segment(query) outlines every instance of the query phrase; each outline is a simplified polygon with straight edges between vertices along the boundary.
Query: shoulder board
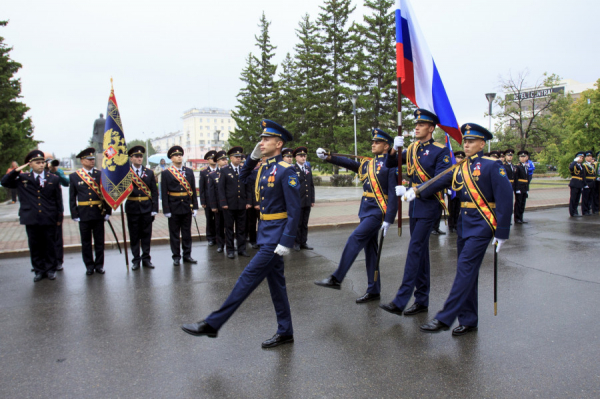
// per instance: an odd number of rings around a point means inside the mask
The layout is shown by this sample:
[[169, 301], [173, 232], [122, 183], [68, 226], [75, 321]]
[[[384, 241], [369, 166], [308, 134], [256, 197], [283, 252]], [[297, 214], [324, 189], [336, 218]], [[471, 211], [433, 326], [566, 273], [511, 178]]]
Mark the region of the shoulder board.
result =
[[500, 160], [495, 158], [486, 156], [483, 156], [480, 158], [490, 160], [496, 162], [496, 161], [500, 161]]
[[280, 161], [279, 163], [278, 161], [278, 164], [286, 168], [291, 167], [292, 165], [284, 161]]
[[437, 142], [433, 142], [432, 144], [440, 148], [447, 148], [446, 146], [442, 144]]
[[209, 168], [207, 167], [203, 167], [199, 170], [201, 171], [205, 171]]

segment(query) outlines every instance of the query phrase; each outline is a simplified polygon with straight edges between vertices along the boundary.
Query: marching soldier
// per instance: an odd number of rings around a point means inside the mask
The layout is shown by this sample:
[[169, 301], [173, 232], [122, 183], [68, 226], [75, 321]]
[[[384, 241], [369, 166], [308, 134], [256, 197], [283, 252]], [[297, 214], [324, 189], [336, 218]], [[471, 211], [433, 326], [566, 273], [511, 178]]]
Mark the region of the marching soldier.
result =
[[593, 151], [585, 151], [585, 161], [582, 165], [585, 170], [584, 184], [585, 182], [584, 188], [582, 192], [582, 215], [587, 216], [592, 215], [593, 202], [593, 198], [596, 191], [596, 183], [595, 185], [596, 172], [593, 160]]
[[198, 262], [191, 257], [192, 241], [191, 229], [192, 217], [196, 217], [198, 206], [194, 174], [192, 170], [183, 166], [183, 159], [184, 151], [182, 147], [178, 146], [173, 146], [168, 151], [167, 156], [172, 160], [172, 165], [162, 172], [161, 181], [162, 203], [164, 215], [168, 218], [168, 222], [173, 263], [174, 266], [180, 266], [181, 254], [181, 249], [183, 249], [183, 261], [189, 263], [195, 264]]
[[291, 148], [285, 148], [282, 150], [282, 154], [283, 160], [291, 165], [293, 165], [293, 154], [294, 150]]
[[218, 254], [222, 252], [225, 244], [225, 225], [224, 212], [219, 201], [218, 194], [218, 184], [221, 174], [221, 169], [227, 165], [227, 155], [225, 151], [217, 151], [213, 159], [216, 161], [217, 169], [209, 173], [208, 182], [208, 205], [215, 216], [215, 230], [217, 249]]
[[386, 159], [393, 141], [389, 135], [380, 129], [373, 129], [372, 134], [372, 148], [373, 158], [363, 158], [356, 161], [336, 156], [327, 155], [322, 147], [317, 150], [317, 156], [321, 159], [353, 171], [358, 174], [363, 184], [363, 199], [360, 206], [359, 213], [360, 224], [349, 237], [342, 254], [337, 270], [327, 278], [313, 283], [320, 286], [341, 290], [341, 283], [361, 250], [365, 250], [368, 287], [364, 295], [356, 299], [356, 303], [366, 303], [380, 298], [381, 281], [377, 267], [377, 257], [378, 247], [377, 236], [380, 229], [385, 235], [388, 228], [394, 222], [397, 211], [397, 201], [394, 187], [397, 182], [397, 168], [387, 168]]
[[220, 177], [218, 183], [218, 194], [220, 206], [223, 211], [225, 223], [225, 230], [227, 257], [231, 259], [235, 259], [234, 230], [237, 246], [237, 251], [239, 256], [249, 257], [246, 251], [246, 235], [245, 231], [246, 223], [246, 210], [251, 207], [251, 199], [246, 196], [246, 185], [240, 178], [242, 147], [236, 146], [230, 149], [227, 153], [232, 164], [222, 167]]
[[291, 314], [285, 282], [283, 256], [289, 254], [294, 242], [300, 211], [300, 198], [298, 190], [298, 178], [293, 167], [282, 160], [281, 152], [284, 142], [292, 140], [292, 135], [280, 125], [265, 119], [262, 123], [263, 130], [261, 142], [257, 145], [240, 173], [241, 180], [245, 182], [262, 155], [267, 158], [258, 172], [255, 195], [260, 197], [261, 218], [258, 234], [259, 251], [246, 267], [238, 279], [231, 293], [219, 310], [212, 313], [204, 320], [197, 323], [185, 324], [181, 327], [186, 333], [197, 336], [217, 337], [218, 331], [242, 303], [263, 280], [267, 278], [272, 299], [276, 312], [278, 328], [275, 335], [262, 343], [263, 349], [294, 342]]
[[308, 224], [311, 208], [314, 207], [315, 201], [315, 190], [312, 175], [311, 167], [306, 163], [307, 155], [307, 147], [298, 147], [293, 152], [296, 162], [295, 168], [299, 178], [301, 202], [301, 217], [299, 222], [299, 226], [294, 247], [295, 251], [300, 251], [302, 249], [311, 250], [314, 249], [307, 244]]
[[[452, 330], [452, 335], [459, 336], [478, 330], [478, 273], [487, 248], [492, 239], [498, 253], [505, 240], [509, 238], [513, 199], [509, 182], [504, 168], [499, 161], [481, 156], [487, 140], [491, 140], [493, 136], [487, 129], [475, 124], [466, 124], [461, 127], [464, 150], [468, 160], [461, 165], [456, 167], [453, 173], [449, 173], [420, 193], [420, 198], [432, 198], [439, 190], [450, 186], [461, 198], [461, 212], [458, 225], [457, 252], [457, 272], [452, 288], [442, 310], [438, 312], [435, 318], [420, 327], [421, 332], [433, 333], [448, 329], [457, 317], [460, 325]], [[402, 200], [415, 201], [415, 191], [409, 188]]]
[[[86, 275], [90, 276], [95, 273], [104, 274], [104, 240], [105, 236], [104, 227], [104, 222], [108, 220], [112, 212], [111, 208], [104, 200], [101, 190], [101, 172], [95, 168], [95, 149], [90, 147], [80, 152], [77, 156], [81, 160], [82, 168], [69, 175], [70, 183], [70, 210], [72, 219], [79, 223], [83, 260], [86, 267]], [[92, 253], [92, 236], [94, 241], [95, 259]]]
[[[35, 271], [34, 283], [46, 277], [50, 280], [54, 280], [57, 267], [55, 241], [57, 228], [62, 222], [64, 212], [61, 187], [58, 177], [44, 170], [45, 166], [44, 153], [39, 150], [33, 150], [26, 155], [24, 165], [20, 166], [4, 176], [1, 181], [2, 186], [12, 189], [17, 190], [20, 202], [19, 216], [20, 224], [25, 225], [29, 246], [31, 263]], [[33, 171], [26, 173], [21, 173], [28, 165]]]
[[[155, 268], [151, 262], [150, 251], [152, 232], [152, 225], [155, 216], [158, 212], [158, 191], [154, 172], [142, 165], [145, 152], [144, 146], [134, 146], [128, 152], [131, 162], [133, 189], [129, 195], [125, 204], [132, 255], [132, 270], [136, 270], [140, 268], [140, 262], [146, 268]], [[140, 257], [140, 245], [141, 244], [142, 254]]]
[[515, 179], [514, 188], [515, 195], [514, 214], [514, 220], [516, 224], [529, 223], [523, 220], [523, 216], [528, 195], [529, 185], [528, 174], [527, 170], [528, 166], [527, 161], [529, 153], [525, 150], [518, 151], [519, 163], [515, 166], [514, 181]]
[[569, 166], [569, 168], [571, 175], [571, 179], [569, 184], [570, 192], [569, 213], [571, 217], [581, 217], [578, 211], [579, 202], [585, 185], [585, 170], [582, 165], [585, 153], [583, 152], [578, 152]]
[[[458, 193], [454, 197], [449, 199], [449, 205], [448, 214], [449, 212], [448, 223], [449, 231], [453, 232], [457, 230], [458, 223], [458, 219], [460, 214], [460, 206], [461, 202]], [[455, 151], [454, 154], [457, 164], [465, 158], [465, 153], [462, 151]]]
[[[430, 281], [429, 239], [433, 227], [445, 207], [443, 191], [429, 197], [420, 197], [410, 205], [409, 211], [410, 219], [410, 241], [406, 258], [403, 280], [393, 301], [387, 304], [381, 304], [380, 308], [393, 314], [409, 316], [428, 311], [429, 301]], [[427, 181], [452, 166], [450, 150], [444, 145], [433, 140], [432, 136], [439, 119], [433, 112], [422, 109], [417, 109], [414, 114], [416, 122], [415, 133], [416, 141], [409, 146], [407, 150], [402, 151], [404, 140], [402, 136], [395, 137], [394, 150], [402, 152], [397, 155], [393, 154], [387, 159], [387, 167], [398, 165], [398, 156], [402, 156], [402, 161], [406, 164], [411, 187], [415, 187]], [[395, 192], [397, 196], [404, 195], [406, 188], [400, 184]], [[406, 308], [413, 294], [415, 298], [413, 305], [407, 309]]]
[[212, 150], [205, 153], [204, 159], [208, 161], [209, 166], [200, 171], [199, 183], [200, 203], [205, 212], [206, 224], [206, 235], [209, 247], [215, 245], [216, 239], [216, 234], [215, 215], [208, 204], [209, 204], [209, 189], [208, 184], [209, 178], [209, 174], [217, 170], [216, 162], [214, 158], [216, 151]]

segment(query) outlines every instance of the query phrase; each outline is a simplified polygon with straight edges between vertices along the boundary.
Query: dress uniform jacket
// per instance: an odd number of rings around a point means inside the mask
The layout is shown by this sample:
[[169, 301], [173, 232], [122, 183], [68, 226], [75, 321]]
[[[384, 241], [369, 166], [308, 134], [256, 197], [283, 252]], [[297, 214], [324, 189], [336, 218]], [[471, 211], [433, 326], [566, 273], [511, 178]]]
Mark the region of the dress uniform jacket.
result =
[[233, 166], [229, 165], [222, 168], [218, 184], [218, 192], [220, 207], [227, 206], [229, 210], [245, 210], [247, 205], [251, 205], [251, 199], [246, 197], [246, 186], [235, 171]]
[[218, 248], [223, 248], [225, 244], [225, 226], [224, 215], [218, 197], [218, 183], [220, 178], [221, 172], [220, 167], [208, 174], [208, 188], [207, 192], [208, 206], [211, 210], [216, 209], [219, 211], [214, 215], [215, 219], [215, 235]]
[[149, 214], [152, 212], [158, 213], [159, 206], [158, 191], [155, 176], [153, 170], [147, 168], [142, 166], [141, 169], [141, 179], [148, 187], [152, 196], [146, 200], [139, 201], [134, 198], [148, 198], [147, 194], [143, 191], [134, 183], [132, 183], [133, 189], [128, 198], [125, 204], [125, 212], [128, 214]]
[[512, 163], [504, 162], [503, 161], [503, 165], [505, 169], [509, 182], [510, 182], [514, 190], [515, 182], [515, 167]]
[[212, 211], [209, 205], [209, 175], [213, 170], [209, 167], [205, 167], [200, 171], [199, 184], [199, 193], [200, 203], [204, 208], [205, 215], [206, 219], [206, 234], [208, 242], [214, 242], [216, 237], [215, 215]]
[[596, 175], [596, 171], [593, 164], [584, 161], [582, 165], [585, 172], [584, 182], [585, 182], [584, 188], [582, 194], [582, 212], [584, 215], [588, 215], [592, 214], [593, 202], [593, 195], [595, 192], [596, 186], [595, 179]]
[[529, 184], [527, 168], [527, 164], [520, 163], [515, 166], [514, 183], [515, 198], [514, 209], [514, 217], [515, 221], [522, 221], [525, 208], [526, 202], [528, 195]]
[[585, 185], [586, 172], [582, 164], [574, 161], [569, 165], [569, 169], [571, 174], [571, 179], [569, 184], [570, 190], [570, 195], [569, 210], [570, 216], [574, 216], [579, 214], [578, 210], [579, 202], [580, 204], [581, 195]]
[[311, 207], [315, 202], [315, 191], [312, 173], [311, 167], [306, 163], [304, 165], [304, 171], [298, 164], [294, 165], [299, 178], [300, 188], [299, 188], [301, 199], [301, 207]]
[[[337, 269], [332, 275], [341, 283], [361, 250], [365, 249], [368, 284], [367, 293], [380, 294], [381, 283], [376, 263], [378, 247], [377, 235], [383, 221], [393, 224], [397, 211], [397, 198], [395, 192], [395, 186], [397, 182], [397, 167], [389, 168], [386, 165], [387, 154], [381, 154], [365, 162], [359, 162], [345, 158], [332, 156], [329, 162], [359, 173], [363, 182], [363, 196], [359, 211], [360, 224], [350, 236], [345, 246]], [[387, 209], [384, 214], [375, 197], [372, 186], [367, 176], [370, 165], [374, 162], [377, 170], [376, 174], [383, 194], [387, 196]]]

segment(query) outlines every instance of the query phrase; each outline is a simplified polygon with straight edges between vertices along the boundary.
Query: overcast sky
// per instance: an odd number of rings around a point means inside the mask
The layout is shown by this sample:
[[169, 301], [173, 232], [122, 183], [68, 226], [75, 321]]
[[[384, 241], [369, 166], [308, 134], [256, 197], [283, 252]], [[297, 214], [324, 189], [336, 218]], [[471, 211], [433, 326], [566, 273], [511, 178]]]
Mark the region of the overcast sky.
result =
[[[39, 148], [63, 157], [84, 149], [91, 135], [94, 120], [106, 110], [112, 76], [127, 139], [144, 139], [182, 129], [182, 112], [193, 107], [234, 108], [241, 84], [239, 77], [248, 53], [256, 51], [254, 35], [258, 33], [257, 25], [263, 10], [271, 23], [271, 41], [277, 48], [275, 62], [279, 63], [297, 42], [295, 30], [302, 15], [308, 12], [313, 20], [317, 17], [322, 0], [196, 0], [92, 1], [2, 0], [0, 19], [10, 19], [9, 26], [0, 29], [7, 45], [15, 47], [10, 56], [24, 65], [18, 76], [22, 79], [24, 101], [31, 109], [29, 113], [35, 125], [35, 138], [44, 142]], [[487, 109], [486, 92], [498, 91], [499, 77], [528, 69], [533, 84], [545, 71], [585, 83], [599, 79], [600, 54], [598, 50], [600, 3], [592, 0], [559, 1], [555, 0], [413, 0], [412, 5], [438, 67], [459, 123], [476, 122], [488, 125], [483, 116]], [[361, 20], [366, 9], [357, 0], [353, 19]]]

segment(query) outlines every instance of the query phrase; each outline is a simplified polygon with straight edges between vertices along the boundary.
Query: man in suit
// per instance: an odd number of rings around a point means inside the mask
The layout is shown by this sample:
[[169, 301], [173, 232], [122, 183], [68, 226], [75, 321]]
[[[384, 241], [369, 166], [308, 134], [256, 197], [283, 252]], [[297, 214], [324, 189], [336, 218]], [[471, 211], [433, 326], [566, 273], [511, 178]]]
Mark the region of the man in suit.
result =
[[183, 166], [183, 159], [184, 151], [182, 147], [178, 146], [173, 146], [168, 151], [167, 156], [172, 160], [172, 165], [162, 172], [161, 181], [162, 202], [164, 215], [168, 218], [168, 222], [173, 263], [174, 266], [180, 266], [181, 256], [181, 249], [183, 249], [183, 262], [195, 264], [198, 262], [191, 257], [192, 243], [191, 227], [192, 221], [192, 217], [196, 217], [198, 205], [194, 174], [192, 170]]
[[[158, 191], [154, 172], [142, 165], [145, 152], [144, 146], [134, 146], [128, 152], [130, 159], [133, 184], [133, 189], [129, 195], [125, 207], [125, 211], [127, 215], [128, 227], [130, 238], [130, 244], [133, 257], [132, 262], [132, 270], [136, 270], [140, 268], [140, 262], [146, 268], [155, 268], [151, 261], [150, 252], [152, 232], [152, 223], [156, 214], [158, 213]], [[140, 245], [142, 250], [142, 254], [140, 257]]]
[[220, 177], [218, 183], [218, 195], [220, 204], [224, 214], [227, 257], [231, 259], [235, 258], [234, 234], [237, 245], [237, 251], [239, 256], [249, 257], [246, 251], [246, 235], [245, 231], [246, 223], [246, 210], [251, 207], [251, 199], [246, 196], [246, 184], [240, 178], [242, 147], [234, 146], [226, 153], [229, 157], [231, 164], [222, 168]]
[[218, 184], [221, 174], [221, 169], [227, 165], [227, 155], [225, 151], [217, 151], [214, 157], [217, 166], [216, 170], [209, 173], [208, 182], [208, 206], [215, 217], [215, 230], [217, 249], [217, 253], [221, 253], [224, 251], [225, 241], [225, 225], [224, 212], [219, 201], [218, 188]]
[[199, 184], [200, 203], [205, 212], [206, 224], [206, 235], [209, 247], [215, 245], [216, 241], [216, 234], [215, 215], [208, 204], [209, 204], [209, 189], [208, 185], [209, 179], [209, 174], [216, 171], [217, 168], [215, 159], [216, 151], [212, 150], [205, 153], [204, 159], [207, 160], [209, 165], [200, 171]]
[[[491, 157], [482, 157], [486, 142], [494, 137], [487, 129], [471, 123], [461, 126], [464, 150], [468, 160], [455, 169], [454, 173], [448, 173], [420, 193], [420, 198], [432, 198], [438, 191], [451, 187], [461, 198], [461, 212], [458, 225], [457, 252], [458, 251], [456, 276], [451, 290], [442, 310], [429, 322], [420, 326], [421, 332], [434, 333], [448, 329], [458, 317], [459, 325], [451, 331], [453, 336], [461, 336], [478, 330], [478, 273], [489, 244], [492, 239], [497, 253], [509, 237], [513, 200], [511, 186], [504, 167], [499, 160]], [[415, 191], [411, 187], [403, 196], [403, 201], [414, 201], [416, 197]]]
[[[582, 165], [585, 153], [581, 151], [577, 153], [573, 161], [569, 166], [569, 168], [571, 175], [571, 179], [569, 184], [570, 192], [569, 213], [571, 217], [581, 217], [578, 211], [578, 208], [583, 190], [584, 190], [586, 174], [584, 167]], [[583, 212], [583, 206], [582, 208], [582, 214]]]
[[307, 147], [298, 147], [293, 152], [296, 162], [295, 168], [299, 178], [301, 201], [301, 216], [298, 229], [296, 236], [296, 241], [294, 247], [295, 251], [300, 251], [302, 249], [310, 250], [314, 249], [307, 244], [308, 225], [311, 209], [315, 203], [315, 190], [313, 181], [311, 168], [306, 164], [307, 154]]
[[[76, 156], [81, 159], [82, 168], [69, 175], [70, 185], [69, 191], [71, 216], [73, 220], [79, 223], [79, 227], [82, 246], [82, 256], [86, 269], [86, 275], [90, 276], [95, 273], [104, 274], [104, 239], [105, 235], [104, 222], [108, 220], [112, 211], [111, 207], [105, 202], [101, 190], [101, 172], [95, 168], [95, 148], [87, 148]], [[94, 241], [95, 259], [92, 251], [92, 236]]]
[[[44, 153], [39, 150], [33, 150], [26, 155], [24, 165], [18, 167], [3, 177], [1, 181], [2, 186], [12, 189], [18, 190], [20, 202], [19, 218], [20, 224], [25, 225], [29, 246], [31, 263], [35, 272], [34, 283], [46, 277], [50, 280], [54, 280], [57, 267], [55, 241], [57, 228], [62, 221], [63, 211], [62, 193], [58, 177], [44, 170], [45, 166]], [[30, 173], [21, 173], [28, 166], [32, 168]]]
[[285, 141], [292, 141], [292, 135], [277, 123], [265, 119], [261, 124], [263, 129], [261, 142], [257, 145], [240, 173], [241, 180], [245, 181], [259, 161], [261, 155], [266, 157], [266, 161], [261, 167], [258, 174], [255, 195], [260, 197], [261, 220], [258, 233], [258, 242], [260, 249], [244, 270], [236, 282], [231, 293], [220, 308], [198, 323], [185, 324], [181, 327], [186, 333], [197, 336], [217, 337], [218, 331], [259, 284], [266, 278], [268, 283], [276, 313], [278, 327], [275, 335], [262, 343], [262, 348], [270, 348], [294, 342], [291, 314], [285, 282], [283, 256], [289, 254], [295, 238], [300, 210], [300, 198], [298, 190], [298, 178], [294, 168], [282, 160], [281, 151]]

